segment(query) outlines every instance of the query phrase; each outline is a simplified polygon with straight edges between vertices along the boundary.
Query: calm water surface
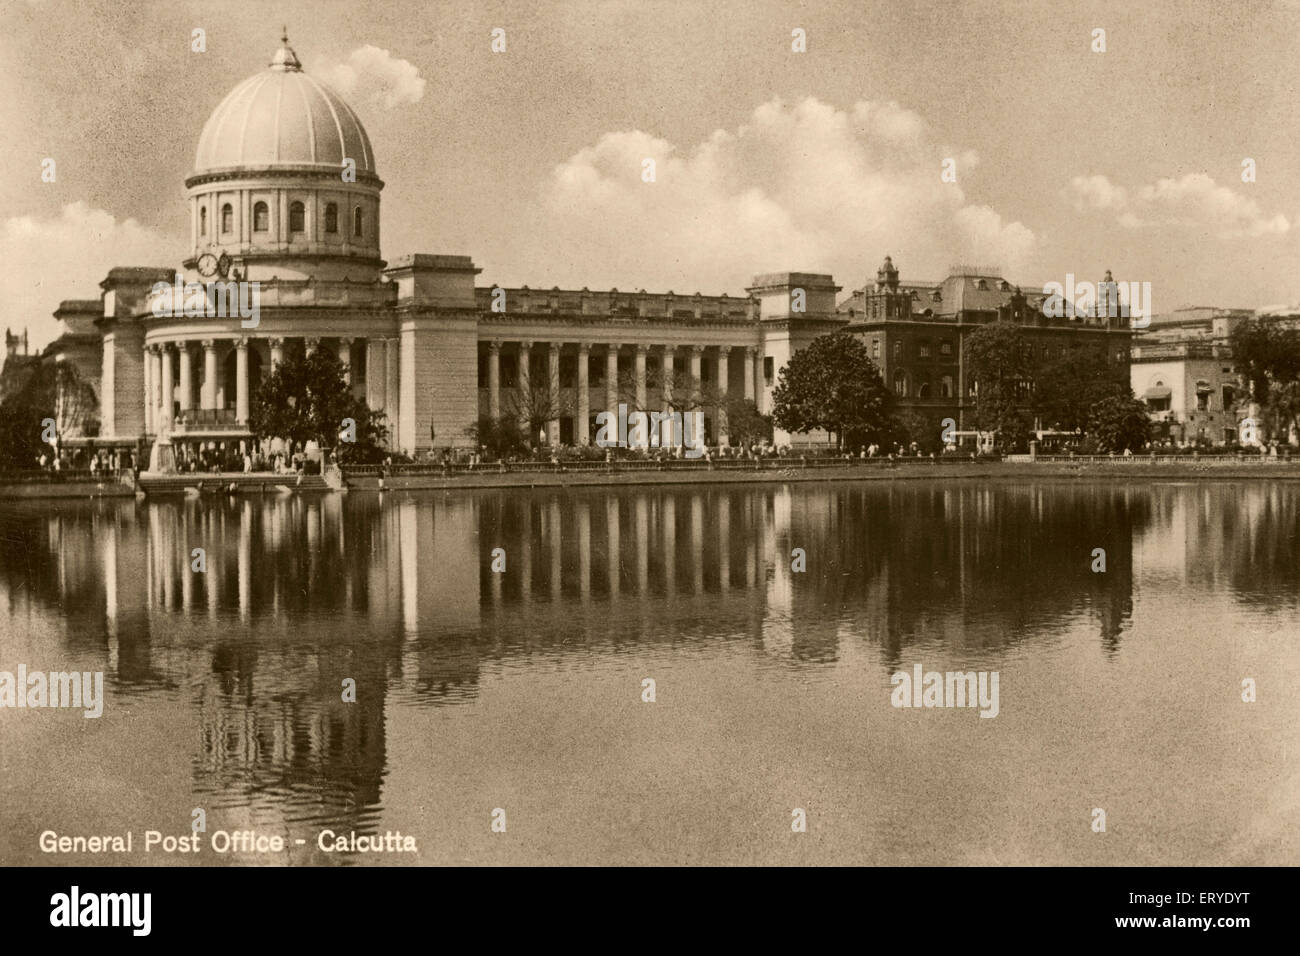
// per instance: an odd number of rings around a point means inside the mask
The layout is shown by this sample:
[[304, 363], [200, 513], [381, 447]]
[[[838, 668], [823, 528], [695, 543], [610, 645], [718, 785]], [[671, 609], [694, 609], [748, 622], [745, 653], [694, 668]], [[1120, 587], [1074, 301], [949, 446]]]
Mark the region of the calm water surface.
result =
[[[1300, 864], [1299, 686], [1300, 670], [1300, 485], [1257, 483], [910, 482], [365, 494], [319, 497], [0, 504], [0, 669], [104, 671], [105, 714], [89, 721], [78, 711], [0, 709], [0, 862], [369, 864], [450, 863]], [[890, 675], [920, 663], [927, 670], [998, 670], [1001, 713], [892, 708]], [[290, 847], [278, 855], [144, 855], [144, 830], [187, 834], [193, 807], [206, 809], [209, 828], [283, 835]], [[71, 835], [135, 833], [132, 856], [42, 854], [37, 837], [45, 830]], [[413, 834], [417, 854], [323, 853], [316, 844], [320, 831]], [[791, 833], [792, 808], [807, 810], [808, 833]], [[1258, 702], [1241, 702], [1242, 678], [1258, 681]], [[194, 547], [206, 549], [207, 574], [189, 570]], [[507, 833], [490, 832], [492, 809], [506, 809]], [[1091, 832], [1092, 808], [1106, 809], [1107, 833]], [[793, 548], [807, 552], [807, 573], [790, 571]], [[494, 548], [505, 549], [506, 574], [489, 570]], [[1091, 572], [1093, 548], [1106, 550], [1106, 573]], [[340, 699], [344, 678], [357, 681], [357, 703]], [[641, 702], [643, 678], [656, 681], [657, 702]]]

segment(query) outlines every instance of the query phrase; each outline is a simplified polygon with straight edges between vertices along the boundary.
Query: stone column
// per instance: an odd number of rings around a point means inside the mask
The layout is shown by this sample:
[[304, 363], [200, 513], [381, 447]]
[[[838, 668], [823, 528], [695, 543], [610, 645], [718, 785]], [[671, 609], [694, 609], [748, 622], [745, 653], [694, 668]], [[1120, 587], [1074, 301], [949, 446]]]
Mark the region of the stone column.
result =
[[352, 381], [351, 368], [351, 344], [353, 340], [351, 337], [339, 338], [338, 359], [343, 368], [343, 375], [345, 382], [351, 385]]
[[577, 409], [575, 426], [575, 441], [579, 447], [586, 445], [590, 436], [588, 419], [590, 414], [589, 389], [589, 364], [590, 342], [580, 342], [578, 346], [577, 391]]
[[689, 374], [694, 381], [695, 387], [698, 387], [702, 377], [701, 370], [701, 360], [704, 346], [695, 345], [691, 347], [690, 368]]
[[608, 410], [617, 417], [618, 411], [618, 346], [612, 344], [607, 346], [606, 365], [606, 396]]
[[385, 357], [386, 343], [384, 339], [372, 336], [367, 339], [367, 404], [372, 410], [381, 411], [385, 408], [386, 393], [385, 370]]
[[143, 350], [144, 404], [145, 432], [150, 433], [154, 432], [153, 367], [153, 347], [146, 345]]
[[745, 352], [744, 381], [744, 398], [753, 401], [756, 395], [755, 378], [755, 363], [756, 349], [752, 347], [746, 347]]
[[241, 337], [235, 342], [236, 352], [236, 423], [241, 424], [247, 424], [249, 409], [248, 354], [248, 341], [247, 337]]
[[274, 337], [269, 339], [271, 363], [273, 368], [283, 362], [283, 351], [284, 339], [280, 337]]
[[635, 360], [634, 373], [636, 409], [642, 411], [647, 411], [646, 357], [649, 346], [643, 344], [637, 344], [635, 348]]
[[[531, 415], [533, 406], [530, 377], [531, 353], [532, 341], [520, 341], [517, 364], [517, 371], [519, 406], [519, 417], [528, 427], [531, 433]], [[529, 445], [536, 439], [536, 435], [530, 433], [527, 437]]]
[[[673, 388], [675, 350], [672, 345], [666, 345], [663, 352], [662, 363], [662, 404], [665, 414], [671, 416], [672, 412]], [[673, 447], [675, 438], [673, 421], [668, 418], [661, 424], [659, 441], [662, 447]]]
[[399, 410], [400, 402], [399, 377], [399, 338], [393, 337], [385, 340], [385, 411], [390, 432], [390, 448], [400, 448], [398, 441], [400, 418]]
[[305, 355], [310, 356], [316, 349], [318, 347], [321, 340], [319, 336], [313, 336], [311, 337], [303, 337], [304, 345]]
[[719, 445], [728, 444], [726, 433], [727, 423], [726, 403], [728, 398], [729, 380], [729, 358], [730, 346], [720, 346], [717, 365], [717, 387], [719, 398], [719, 402], [717, 410], [718, 434], [718, 441]]
[[179, 361], [179, 367], [180, 409], [182, 413], [189, 412], [193, 407], [192, 356], [187, 342], [177, 342]]
[[159, 408], [158, 432], [170, 432], [172, 423], [174, 383], [173, 370], [170, 352], [165, 345], [160, 347], [158, 353], [161, 366], [161, 390]]
[[488, 388], [489, 416], [495, 423], [500, 417], [500, 354], [501, 342], [493, 340], [488, 343]]
[[202, 409], [211, 410], [216, 409], [216, 383], [217, 367], [215, 345], [215, 340], [209, 339], [201, 342], [204, 352], [204, 379], [202, 387], [201, 400]]
[[548, 381], [548, 409], [549, 417], [547, 426], [548, 440], [553, 447], [560, 445], [560, 422], [559, 418], [560, 402], [560, 380], [559, 375], [560, 343], [553, 342], [549, 344]]

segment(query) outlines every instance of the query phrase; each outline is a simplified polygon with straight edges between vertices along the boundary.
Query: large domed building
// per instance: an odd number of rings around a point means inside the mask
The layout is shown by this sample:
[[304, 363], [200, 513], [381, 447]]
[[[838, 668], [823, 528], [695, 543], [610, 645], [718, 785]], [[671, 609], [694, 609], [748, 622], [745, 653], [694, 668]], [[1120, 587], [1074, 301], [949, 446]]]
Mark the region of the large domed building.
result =
[[[433, 448], [471, 446], [468, 429], [484, 417], [546, 424], [531, 440], [582, 445], [596, 438], [596, 413], [625, 405], [649, 411], [671, 407], [673, 389], [696, 388], [715, 402], [702, 409], [709, 442], [727, 441], [726, 415], [717, 396], [752, 399], [766, 413], [778, 370], [794, 350], [815, 335], [847, 324], [835, 309], [836, 286], [829, 275], [787, 273], [761, 275], [743, 296], [475, 286], [479, 270], [468, 256], [415, 254], [386, 263], [381, 255], [381, 164], [359, 114], [342, 97], [305, 71], [285, 36], [265, 69], [239, 83], [216, 106], [199, 134], [194, 169], [184, 182], [191, 216], [190, 242], [179, 268], [114, 267], [102, 282], [101, 309], [84, 300], [68, 300], [57, 314], [91, 327], [101, 343], [91, 378], [99, 392], [101, 429], [94, 443], [144, 449], [166, 435], [183, 461], [199, 447], [247, 448], [249, 408], [258, 386], [278, 361], [305, 350], [327, 349], [346, 366], [352, 388], [388, 420], [391, 449], [417, 456]], [[258, 295], [256, 319], [226, 308], [220, 315], [188, 309], [163, 286], [238, 282]]]

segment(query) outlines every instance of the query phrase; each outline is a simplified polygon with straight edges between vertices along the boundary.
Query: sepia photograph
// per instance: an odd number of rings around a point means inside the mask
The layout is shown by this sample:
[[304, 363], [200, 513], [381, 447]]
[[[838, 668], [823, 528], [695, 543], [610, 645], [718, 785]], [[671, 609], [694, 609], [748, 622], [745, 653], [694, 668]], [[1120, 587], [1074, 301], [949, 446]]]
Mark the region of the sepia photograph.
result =
[[[1236, 939], [1253, 925], [1249, 873], [1300, 865], [1300, 149], [1300, 2], [809, 1], [6, 0], [0, 13], [0, 363], [0, 862], [50, 884], [23, 923], [162, 938], [162, 892], [185, 871], [233, 889], [231, 869], [442, 868], [952, 868], [1008, 887], [1111, 870], [1128, 875], [1072, 906], [1102, 928], [1171, 927]], [[156, 890], [124, 893], [131, 872]]]

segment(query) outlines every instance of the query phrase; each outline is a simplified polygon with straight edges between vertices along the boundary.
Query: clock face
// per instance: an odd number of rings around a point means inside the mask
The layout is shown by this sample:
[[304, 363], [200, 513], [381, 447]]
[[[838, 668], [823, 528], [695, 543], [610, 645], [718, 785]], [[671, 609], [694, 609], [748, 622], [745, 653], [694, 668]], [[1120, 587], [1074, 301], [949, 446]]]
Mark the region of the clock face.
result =
[[227, 277], [231, 264], [231, 258], [223, 251], [217, 261], [217, 271], [223, 279]]
[[216, 273], [218, 265], [218, 261], [217, 257], [210, 253], [205, 253], [198, 258], [196, 265], [197, 270], [201, 276], [210, 277]]

